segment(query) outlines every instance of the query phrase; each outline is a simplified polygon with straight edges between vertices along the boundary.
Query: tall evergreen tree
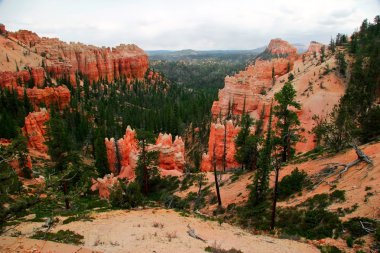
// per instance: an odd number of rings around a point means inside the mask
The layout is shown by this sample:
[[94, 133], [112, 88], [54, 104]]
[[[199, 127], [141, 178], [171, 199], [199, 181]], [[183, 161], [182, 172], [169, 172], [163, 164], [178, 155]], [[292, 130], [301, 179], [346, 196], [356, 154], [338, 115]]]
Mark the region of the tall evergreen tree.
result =
[[277, 125], [275, 141], [275, 150], [279, 153], [279, 157], [275, 161], [275, 179], [272, 210], [271, 229], [273, 229], [275, 225], [275, 220], [276, 212], [278, 181], [280, 169], [282, 164], [287, 162], [291, 158], [293, 154], [293, 146], [300, 140], [299, 131], [300, 131], [299, 127], [300, 123], [297, 114], [291, 109], [301, 109], [301, 105], [295, 101], [296, 96], [296, 92], [293, 86], [289, 81], [283, 87], [280, 92], [275, 94], [275, 99], [277, 104], [274, 108], [274, 114], [277, 119]]
[[253, 195], [253, 205], [257, 205], [263, 201], [264, 201], [267, 191], [269, 187], [269, 174], [271, 170], [272, 151], [273, 147], [272, 132], [272, 120], [273, 114], [272, 105], [271, 105], [269, 118], [267, 128], [266, 136], [263, 147], [260, 153], [258, 167], [256, 171], [254, 180], [253, 189], [254, 190]]

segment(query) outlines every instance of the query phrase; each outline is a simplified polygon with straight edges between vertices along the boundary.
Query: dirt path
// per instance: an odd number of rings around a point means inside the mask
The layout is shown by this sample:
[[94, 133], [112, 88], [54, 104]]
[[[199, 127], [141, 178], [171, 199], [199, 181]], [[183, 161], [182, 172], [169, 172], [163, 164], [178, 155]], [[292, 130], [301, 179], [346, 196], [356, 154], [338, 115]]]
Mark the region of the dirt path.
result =
[[[258, 236], [250, 234], [241, 229], [224, 223], [220, 225], [216, 222], [206, 221], [193, 217], [185, 217], [172, 210], [158, 209], [148, 209], [144, 210], [124, 211], [113, 211], [94, 215], [95, 220], [91, 222], [82, 222], [84, 221], [73, 222], [65, 225], [59, 224], [51, 231], [53, 232], [62, 229], [69, 229], [84, 236], [85, 243], [83, 247], [105, 252], [117, 253], [136, 252], [205, 252], [204, 249], [208, 246], [216, 246], [226, 249], [234, 248], [240, 250], [245, 253], [249, 252], [256, 253], [273, 253], [277, 252], [288, 253], [298, 252], [307, 253], [315, 253], [319, 252], [315, 247], [294, 241], [288, 240], [277, 239], [265, 236]], [[28, 236], [33, 233], [33, 229], [42, 225], [39, 223], [24, 223], [16, 228], [24, 235]], [[206, 242], [193, 238], [188, 235], [188, 224], [194, 229], [197, 235], [206, 240]]]

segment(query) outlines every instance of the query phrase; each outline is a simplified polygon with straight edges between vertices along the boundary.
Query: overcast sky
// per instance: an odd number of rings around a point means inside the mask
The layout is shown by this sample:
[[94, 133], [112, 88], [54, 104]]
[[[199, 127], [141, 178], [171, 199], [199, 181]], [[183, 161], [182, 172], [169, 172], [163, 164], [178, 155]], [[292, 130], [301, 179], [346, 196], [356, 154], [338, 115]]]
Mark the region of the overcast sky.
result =
[[363, 19], [368, 18], [371, 22], [380, 10], [380, 0], [222, 0], [92, 0], [0, 0], [0, 23], [4, 23], [9, 31], [24, 29], [32, 30], [42, 36], [57, 37], [65, 41], [76, 41], [101, 46], [113, 46], [123, 43], [134, 43], [146, 50], [167, 49], [177, 50], [190, 48], [199, 50], [220, 49], [253, 49], [267, 44], [271, 38], [282, 38], [294, 43], [307, 43], [312, 40], [326, 43], [339, 32], [350, 34], [359, 26]]

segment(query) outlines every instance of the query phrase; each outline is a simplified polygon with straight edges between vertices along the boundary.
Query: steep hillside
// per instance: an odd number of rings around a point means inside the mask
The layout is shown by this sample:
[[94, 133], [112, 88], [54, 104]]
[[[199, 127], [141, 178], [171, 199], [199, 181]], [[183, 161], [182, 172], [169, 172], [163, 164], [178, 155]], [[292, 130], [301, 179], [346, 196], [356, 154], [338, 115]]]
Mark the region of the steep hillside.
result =
[[[233, 76], [226, 76], [225, 81], [225, 87], [219, 91], [219, 101], [214, 101], [211, 111], [215, 120], [222, 122], [227, 118], [232, 119], [236, 125], [243, 112], [249, 114], [254, 120], [258, 120], [264, 109], [264, 121], [268, 120], [270, 105], [274, 99], [274, 94], [280, 90], [287, 81], [291, 81], [297, 93], [296, 99], [301, 105], [301, 110], [297, 111], [303, 130], [302, 134], [304, 141], [297, 143], [296, 152], [306, 152], [315, 148], [314, 134], [310, 132], [314, 125], [313, 116], [326, 116], [339, 101], [344, 94], [346, 86], [346, 81], [336, 70], [337, 66], [335, 56], [329, 52], [323, 52], [327, 55], [321, 61], [321, 49], [323, 45], [314, 42], [310, 44], [308, 51], [301, 55], [297, 55], [296, 49], [283, 40], [275, 39], [270, 42], [266, 50], [256, 59], [255, 63]], [[210, 170], [210, 158], [213, 154], [213, 145], [216, 144], [216, 156], [218, 169], [222, 168], [224, 143], [224, 135], [214, 137], [211, 131], [209, 142], [208, 154], [203, 154], [202, 170]], [[233, 159], [236, 148], [234, 142], [229, 142], [226, 148], [227, 157]], [[228, 165], [227, 168], [236, 168], [236, 167]], [[211, 128], [218, 125], [213, 123]], [[231, 160], [230, 165], [235, 163]], [[238, 131], [232, 137], [236, 136]]]
[[[344, 197], [344, 201], [339, 201], [333, 202], [325, 207], [327, 211], [335, 213], [340, 220], [344, 222], [356, 217], [362, 217], [359, 219], [365, 219], [380, 220], [380, 199], [379, 195], [380, 179], [380, 158], [379, 154], [380, 146], [380, 142], [375, 142], [358, 147], [373, 161], [372, 165], [362, 162], [352, 167], [346, 172], [340, 175], [345, 166], [338, 166], [347, 164], [356, 160], [357, 156], [354, 149], [350, 149], [334, 155], [333, 154], [301, 156], [299, 160], [287, 165], [281, 169], [279, 178], [280, 182], [284, 177], [291, 175], [295, 168], [306, 173], [311, 185], [283, 200], [278, 203], [280, 214], [282, 209], [291, 208], [291, 210], [303, 209], [309, 202], [314, 200], [317, 203], [322, 196], [332, 194], [337, 190], [343, 192]], [[240, 206], [245, 206], [247, 202], [249, 207], [249, 196], [255, 172], [232, 172], [220, 175], [220, 191], [222, 203], [226, 212], [219, 214], [219, 218], [233, 223], [240, 223], [254, 230], [257, 228], [248, 226], [248, 221], [239, 221], [238, 215], [235, 209]], [[211, 217], [215, 215], [215, 210], [218, 210], [215, 198], [216, 193], [213, 173], [205, 173], [206, 179], [202, 186], [204, 193], [204, 204], [199, 211], [207, 217]], [[335, 245], [346, 252], [355, 252], [360, 249], [369, 250], [368, 245], [372, 244], [372, 240], [367, 237], [363, 238], [367, 241], [363, 247], [358, 246], [354, 249], [347, 248], [346, 242], [341, 239], [334, 240], [330, 239], [322, 240], [314, 240], [309, 242], [318, 245]], [[194, 180], [194, 185], [185, 190], [176, 192], [176, 196], [186, 199], [190, 196], [199, 194], [199, 184]], [[273, 187], [274, 177], [274, 171], [270, 176], [270, 187]]]

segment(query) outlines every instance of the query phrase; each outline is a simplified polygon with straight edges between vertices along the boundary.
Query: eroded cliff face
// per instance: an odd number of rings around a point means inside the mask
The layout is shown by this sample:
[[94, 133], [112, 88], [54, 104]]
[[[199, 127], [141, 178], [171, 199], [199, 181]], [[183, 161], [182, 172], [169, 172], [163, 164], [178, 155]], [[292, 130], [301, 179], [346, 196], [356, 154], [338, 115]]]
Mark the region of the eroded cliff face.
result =
[[22, 70], [18, 72], [14, 72], [8, 71], [0, 72], [0, 88], [6, 88], [10, 89], [15, 88], [19, 86], [24, 86], [30, 82], [31, 82], [36, 86], [40, 87], [44, 84], [45, 78], [45, 74], [44, 69], [40, 67], [35, 67], [37, 68], [31, 68], [28, 70]]
[[225, 87], [219, 91], [218, 98], [214, 103], [211, 110], [214, 117], [220, 116], [223, 118], [229, 115], [242, 115], [243, 110], [248, 113], [257, 118], [258, 116], [257, 111], [261, 111], [264, 105], [270, 105], [270, 98], [266, 95], [273, 87], [277, 78], [286, 74], [294, 68], [294, 63], [298, 58], [297, 53], [297, 49], [287, 42], [280, 39], [272, 39], [265, 51], [258, 57], [254, 64], [250, 65], [243, 71], [241, 71], [233, 76], [227, 76], [225, 79]]
[[46, 58], [46, 68], [50, 75], [55, 78], [70, 78], [70, 80], [75, 86], [75, 74], [79, 73], [87, 77], [91, 83], [101, 79], [109, 81], [123, 77], [131, 79], [138, 78], [143, 78], [148, 68], [149, 63], [148, 58], [144, 51], [134, 44], [126, 45], [122, 44], [114, 48], [104, 47], [97, 47], [80, 43], [66, 43], [54, 38], [40, 38], [37, 34], [25, 30], [21, 30], [10, 35], [30, 48], [34, 52]]
[[[264, 113], [264, 122], [266, 125], [270, 110], [270, 106], [274, 98], [274, 94], [281, 90], [284, 83], [288, 81], [290, 73], [294, 76], [293, 84], [297, 92], [297, 100], [302, 104], [302, 109], [297, 112], [302, 126], [304, 130], [301, 134], [304, 140], [296, 145], [296, 152], [307, 152], [315, 147], [314, 135], [311, 131], [314, 125], [313, 115], [326, 116], [338, 102], [340, 97], [344, 94], [345, 87], [344, 80], [332, 70], [336, 65], [335, 58], [325, 49], [326, 58], [324, 62], [320, 62], [320, 57], [322, 44], [315, 42], [311, 43], [307, 52], [301, 57], [297, 55], [295, 48], [285, 41], [278, 39], [274, 39], [269, 44], [267, 48], [256, 60], [254, 64], [250, 65], [243, 71], [241, 71], [233, 76], [227, 76], [225, 79], [225, 87], [218, 92], [218, 101], [214, 101], [211, 111], [215, 121], [218, 117], [222, 122], [227, 116], [234, 119], [240, 118], [243, 112], [247, 113], [254, 119], [258, 119], [263, 111]], [[215, 137], [215, 123], [211, 127], [208, 154], [203, 154], [202, 165], [202, 170], [207, 171], [211, 170], [212, 155], [212, 149], [211, 142], [216, 142], [217, 149], [223, 146], [224, 137]], [[218, 168], [220, 168], [220, 151], [216, 153]], [[227, 169], [237, 167], [235, 161], [227, 165]], [[235, 150], [234, 142], [231, 142], [232, 150]]]
[[47, 78], [50, 82], [51, 77], [54, 84], [56, 79], [62, 79], [69, 80], [74, 87], [77, 85], [76, 74], [88, 79], [92, 83], [99, 80], [106, 80], [110, 81], [124, 77], [127, 79], [127, 83], [134, 79], [142, 79], [146, 73], [149, 66], [148, 57], [143, 50], [135, 45], [126, 45], [122, 44], [114, 48], [104, 47], [98, 47], [76, 43], [66, 43], [56, 38], [39, 37], [36, 33], [25, 30], [20, 30], [16, 32], [5, 32], [8, 36], [0, 36], [0, 58], [5, 59], [0, 66], [0, 88], [4, 88], [16, 90], [19, 95], [24, 93], [23, 88], [28, 87], [26, 93], [33, 104], [38, 107], [42, 101], [47, 106], [53, 103], [57, 103], [62, 110], [70, 101], [70, 91], [65, 87], [46, 88], [42, 89]]
[[50, 118], [49, 113], [44, 109], [40, 109], [42, 111], [29, 113], [29, 114], [25, 119], [25, 125], [22, 130], [24, 135], [28, 140], [28, 148], [31, 148], [43, 153], [47, 153], [48, 149], [45, 143], [46, 140], [45, 137], [47, 127], [46, 124]]

